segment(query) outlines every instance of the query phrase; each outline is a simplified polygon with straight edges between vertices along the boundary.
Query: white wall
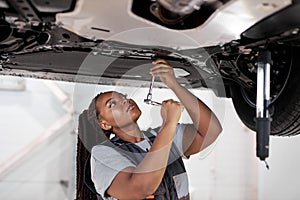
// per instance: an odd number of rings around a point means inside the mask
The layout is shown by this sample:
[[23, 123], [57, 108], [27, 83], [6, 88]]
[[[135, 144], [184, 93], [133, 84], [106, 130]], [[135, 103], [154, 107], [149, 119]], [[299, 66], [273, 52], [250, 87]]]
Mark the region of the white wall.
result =
[[268, 162], [270, 166], [270, 170], [266, 170], [263, 164], [261, 162], [258, 167], [259, 171], [259, 179], [258, 183], [259, 191], [259, 200], [299, 200], [300, 198], [300, 155], [299, 156], [300, 148], [300, 136], [296, 136], [292, 137], [271, 137], [270, 144], [271, 151], [270, 152], [270, 156]]
[[[28, 200], [41, 199], [46, 200], [73, 199], [74, 189], [75, 149], [76, 139], [73, 128], [72, 116], [65, 108], [65, 102], [60, 101], [43, 80], [25, 79], [26, 86], [21, 90], [14, 90], [10, 89], [4, 90], [0, 90], [0, 153], [0, 199], [15, 200]], [[9, 82], [9, 77], [0, 77], [1, 88], [7, 85], [14, 86], [13, 82]], [[16, 77], [11, 77], [11, 80], [16, 80]]]

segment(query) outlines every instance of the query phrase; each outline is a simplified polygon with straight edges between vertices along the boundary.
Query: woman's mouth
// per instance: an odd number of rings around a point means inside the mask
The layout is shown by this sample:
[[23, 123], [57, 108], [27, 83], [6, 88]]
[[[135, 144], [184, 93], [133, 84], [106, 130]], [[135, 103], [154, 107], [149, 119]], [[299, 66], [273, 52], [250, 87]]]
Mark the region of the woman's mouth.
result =
[[134, 109], [135, 106], [131, 104], [130, 104], [127, 109], [127, 113], [128, 112]]

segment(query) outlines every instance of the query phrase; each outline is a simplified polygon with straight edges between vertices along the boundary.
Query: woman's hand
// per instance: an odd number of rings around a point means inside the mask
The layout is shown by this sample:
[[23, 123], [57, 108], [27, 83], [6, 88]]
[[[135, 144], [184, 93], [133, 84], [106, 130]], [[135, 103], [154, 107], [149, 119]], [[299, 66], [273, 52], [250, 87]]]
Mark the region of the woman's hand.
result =
[[161, 111], [161, 115], [163, 120], [163, 124], [172, 123], [177, 124], [180, 118], [182, 110], [182, 108], [181, 104], [177, 101], [170, 99], [162, 102]]
[[169, 88], [171, 88], [178, 84], [176, 78], [174, 74], [174, 70], [173, 69], [169, 64], [168, 62], [167, 62], [163, 59], [158, 59], [154, 61], [153, 60], [152, 64], [156, 65], [150, 69], [150, 73], [152, 76], [156, 76], [160, 77], [161, 81], [166, 84]]

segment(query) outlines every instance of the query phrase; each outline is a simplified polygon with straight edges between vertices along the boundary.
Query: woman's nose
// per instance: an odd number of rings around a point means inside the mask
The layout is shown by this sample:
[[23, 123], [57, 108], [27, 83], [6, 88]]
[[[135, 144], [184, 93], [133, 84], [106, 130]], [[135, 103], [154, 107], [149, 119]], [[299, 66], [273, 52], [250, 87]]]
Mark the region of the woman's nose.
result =
[[122, 104], [125, 104], [129, 102], [129, 99], [125, 98], [124, 98], [122, 102]]

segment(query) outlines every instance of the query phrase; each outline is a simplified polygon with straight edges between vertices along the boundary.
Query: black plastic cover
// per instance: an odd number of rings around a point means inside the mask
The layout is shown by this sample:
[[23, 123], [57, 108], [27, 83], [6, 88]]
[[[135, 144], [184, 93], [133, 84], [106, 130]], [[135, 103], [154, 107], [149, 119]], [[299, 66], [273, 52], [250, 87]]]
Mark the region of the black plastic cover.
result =
[[263, 39], [278, 35], [286, 31], [300, 27], [300, 17], [296, 17], [294, 16], [299, 16], [300, 6], [299, 1], [296, 2], [298, 3], [295, 3], [281, 10], [257, 23], [251, 27], [243, 33], [242, 32], [242, 37], [250, 39], [257, 40]]

